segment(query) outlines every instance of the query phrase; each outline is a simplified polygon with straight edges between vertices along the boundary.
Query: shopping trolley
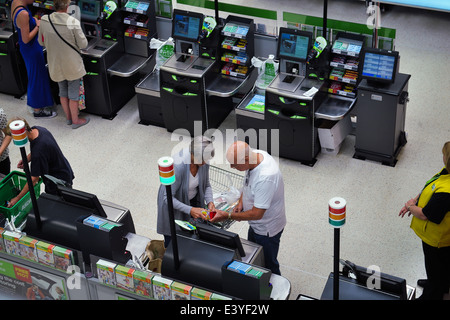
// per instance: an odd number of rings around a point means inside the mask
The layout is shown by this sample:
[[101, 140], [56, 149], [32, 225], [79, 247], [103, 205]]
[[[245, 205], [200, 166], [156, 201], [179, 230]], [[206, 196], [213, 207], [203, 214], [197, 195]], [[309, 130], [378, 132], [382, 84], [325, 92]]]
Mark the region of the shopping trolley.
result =
[[[244, 175], [228, 171], [214, 166], [209, 166], [209, 178], [213, 193], [214, 202], [216, 209], [221, 210], [227, 211], [232, 210], [236, 204], [231, 205], [224, 200], [224, 195], [233, 187], [238, 190], [242, 188], [244, 180]], [[222, 229], [227, 229], [235, 222], [232, 220], [226, 220], [221, 222], [215, 223], [207, 222], [212, 225], [213, 225]]]

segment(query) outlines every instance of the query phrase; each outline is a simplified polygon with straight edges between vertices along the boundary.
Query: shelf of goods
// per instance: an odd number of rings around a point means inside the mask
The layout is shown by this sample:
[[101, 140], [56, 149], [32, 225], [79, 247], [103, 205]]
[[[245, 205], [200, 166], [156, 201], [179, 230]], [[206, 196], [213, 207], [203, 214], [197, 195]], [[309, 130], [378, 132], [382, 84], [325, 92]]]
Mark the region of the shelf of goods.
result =
[[124, 36], [127, 37], [148, 41], [153, 35], [150, 30], [153, 29], [149, 24], [151, 13], [150, 15], [151, 8], [152, 10], [151, 2], [141, 1], [129, 0], [121, 10], [124, 11], [123, 18], [123, 22], [126, 26], [125, 27]]
[[330, 63], [331, 71], [329, 76], [330, 84], [328, 88], [328, 92], [334, 94], [350, 98], [356, 98], [356, 88], [359, 81], [358, 77], [360, 64], [359, 56], [364, 44], [364, 36], [342, 33], [338, 33], [331, 49], [332, 56]]
[[222, 63], [221, 70], [222, 74], [240, 78], [245, 78], [249, 73], [250, 66], [254, 51], [254, 29], [252, 20], [229, 16], [221, 32], [220, 51], [220, 59]]

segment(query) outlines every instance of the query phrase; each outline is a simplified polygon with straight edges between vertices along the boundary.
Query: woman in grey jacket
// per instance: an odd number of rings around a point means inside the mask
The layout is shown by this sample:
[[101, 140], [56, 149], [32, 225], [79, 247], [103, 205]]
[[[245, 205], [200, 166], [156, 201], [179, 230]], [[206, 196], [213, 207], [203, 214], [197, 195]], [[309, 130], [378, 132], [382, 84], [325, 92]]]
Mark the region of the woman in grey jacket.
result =
[[[178, 220], [188, 221], [191, 217], [195, 219], [206, 219], [202, 212], [206, 205], [209, 211], [215, 211], [212, 190], [209, 179], [209, 161], [214, 155], [214, 148], [210, 139], [202, 136], [198, 136], [193, 139], [189, 147], [182, 150], [173, 157], [176, 182], [172, 185], [172, 193], [174, 212], [174, 218]], [[157, 202], [158, 206], [157, 232], [163, 235], [166, 248], [170, 240], [170, 229], [166, 190], [165, 186], [161, 185], [159, 189]]]

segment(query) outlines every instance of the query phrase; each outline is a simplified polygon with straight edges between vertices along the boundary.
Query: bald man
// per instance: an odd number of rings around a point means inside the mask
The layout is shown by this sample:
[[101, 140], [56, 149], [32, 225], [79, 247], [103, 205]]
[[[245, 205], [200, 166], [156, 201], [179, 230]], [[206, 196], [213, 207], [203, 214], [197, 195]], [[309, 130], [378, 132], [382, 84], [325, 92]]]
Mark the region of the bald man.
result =
[[216, 222], [231, 219], [238, 221], [248, 221], [249, 225], [248, 240], [259, 244], [263, 247], [265, 262], [265, 267], [271, 270], [275, 274], [280, 274], [279, 264], [277, 258], [281, 236], [286, 224], [284, 189], [284, 182], [280, 171], [278, 165], [271, 155], [264, 151], [258, 150], [254, 150], [246, 143], [241, 141], [237, 141], [228, 148], [226, 157], [231, 167], [239, 171], [245, 171], [245, 180], [242, 193], [238, 203], [233, 212], [228, 213], [223, 211], [218, 211], [212, 222]]

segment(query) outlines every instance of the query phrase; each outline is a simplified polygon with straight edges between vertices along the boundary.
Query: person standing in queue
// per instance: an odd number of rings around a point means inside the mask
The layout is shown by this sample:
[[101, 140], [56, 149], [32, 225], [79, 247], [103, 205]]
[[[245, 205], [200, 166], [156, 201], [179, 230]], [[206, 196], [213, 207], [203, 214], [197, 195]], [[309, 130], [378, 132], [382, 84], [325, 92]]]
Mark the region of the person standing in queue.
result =
[[42, 46], [38, 43], [38, 37], [40, 21], [34, 18], [28, 6], [33, 4], [34, 0], [14, 0], [11, 5], [11, 16], [13, 20], [14, 26], [18, 31], [18, 40], [20, 52], [24, 60], [27, 72], [28, 81], [27, 86], [27, 103], [29, 107], [33, 108], [35, 118], [54, 118], [57, 114], [52, 109], [54, 102], [51, 91], [49, 75], [47, 69]]
[[407, 212], [409, 217], [412, 215], [411, 227], [417, 235], [422, 241], [427, 279], [420, 279], [417, 284], [423, 287], [423, 293], [419, 299], [428, 300], [443, 300], [444, 294], [449, 293], [450, 283], [450, 172], [450, 141], [447, 141], [444, 145], [442, 150], [443, 154], [444, 168], [430, 179], [426, 183], [419, 195], [412, 199], [408, 200], [399, 213], [399, 217], [404, 217]]
[[38, 39], [40, 44], [47, 49], [47, 58], [50, 77], [53, 81], [58, 82], [60, 102], [66, 116], [66, 123], [76, 129], [88, 123], [90, 119], [89, 117], [81, 118], [79, 116], [80, 81], [86, 72], [80, 50], [87, 47], [88, 42], [81, 28], [79, 21], [66, 12], [72, 0], [54, 0], [55, 12], [42, 16], [39, 31], [39, 35]]
[[[174, 219], [178, 220], [189, 221], [191, 217], [195, 219], [207, 219], [203, 213], [205, 206], [211, 211], [215, 211], [212, 190], [209, 179], [209, 166], [208, 162], [214, 157], [214, 146], [209, 138], [202, 136], [198, 136], [192, 139], [189, 148], [183, 149], [173, 157], [174, 161], [175, 183], [171, 186], [174, 212]], [[166, 189], [162, 184], [159, 189], [157, 201], [158, 212], [157, 223], [157, 233], [164, 235], [164, 245], [167, 247], [171, 239], [169, 215], [168, 211]]]
[[245, 180], [243, 190], [240, 199], [233, 212], [226, 212], [218, 210], [211, 222], [217, 222], [229, 219], [240, 221], [247, 220], [250, 226], [248, 232], [248, 240], [262, 246], [265, 260], [265, 267], [271, 270], [275, 274], [281, 275], [278, 259], [277, 260], [281, 236], [286, 224], [284, 185], [283, 179], [277, 163], [271, 155], [264, 151], [258, 150], [254, 150], [246, 143], [241, 141], [237, 141], [230, 146], [227, 151], [226, 157], [231, 167], [240, 171], [245, 171]]
[[[10, 122], [17, 120], [23, 121], [25, 125], [28, 139], [30, 143], [30, 152], [27, 156], [27, 160], [30, 164], [30, 173], [33, 186], [37, 183], [40, 177], [42, 177], [46, 193], [58, 195], [56, 184], [44, 175], [48, 175], [58, 179], [67, 187], [71, 187], [73, 182], [74, 176], [72, 169], [68, 161], [63, 154], [52, 134], [46, 128], [39, 126], [30, 127], [27, 121], [22, 118], [15, 118], [10, 120], [7, 127], [9, 129]], [[9, 201], [8, 207], [13, 207], [29, 190], [28, 184], [25, 184], [20, 193]], [[16, 167], [23, 169], [24, 165], [21, 159]], [[8, 134], [11, 134], [10, 129]]]

